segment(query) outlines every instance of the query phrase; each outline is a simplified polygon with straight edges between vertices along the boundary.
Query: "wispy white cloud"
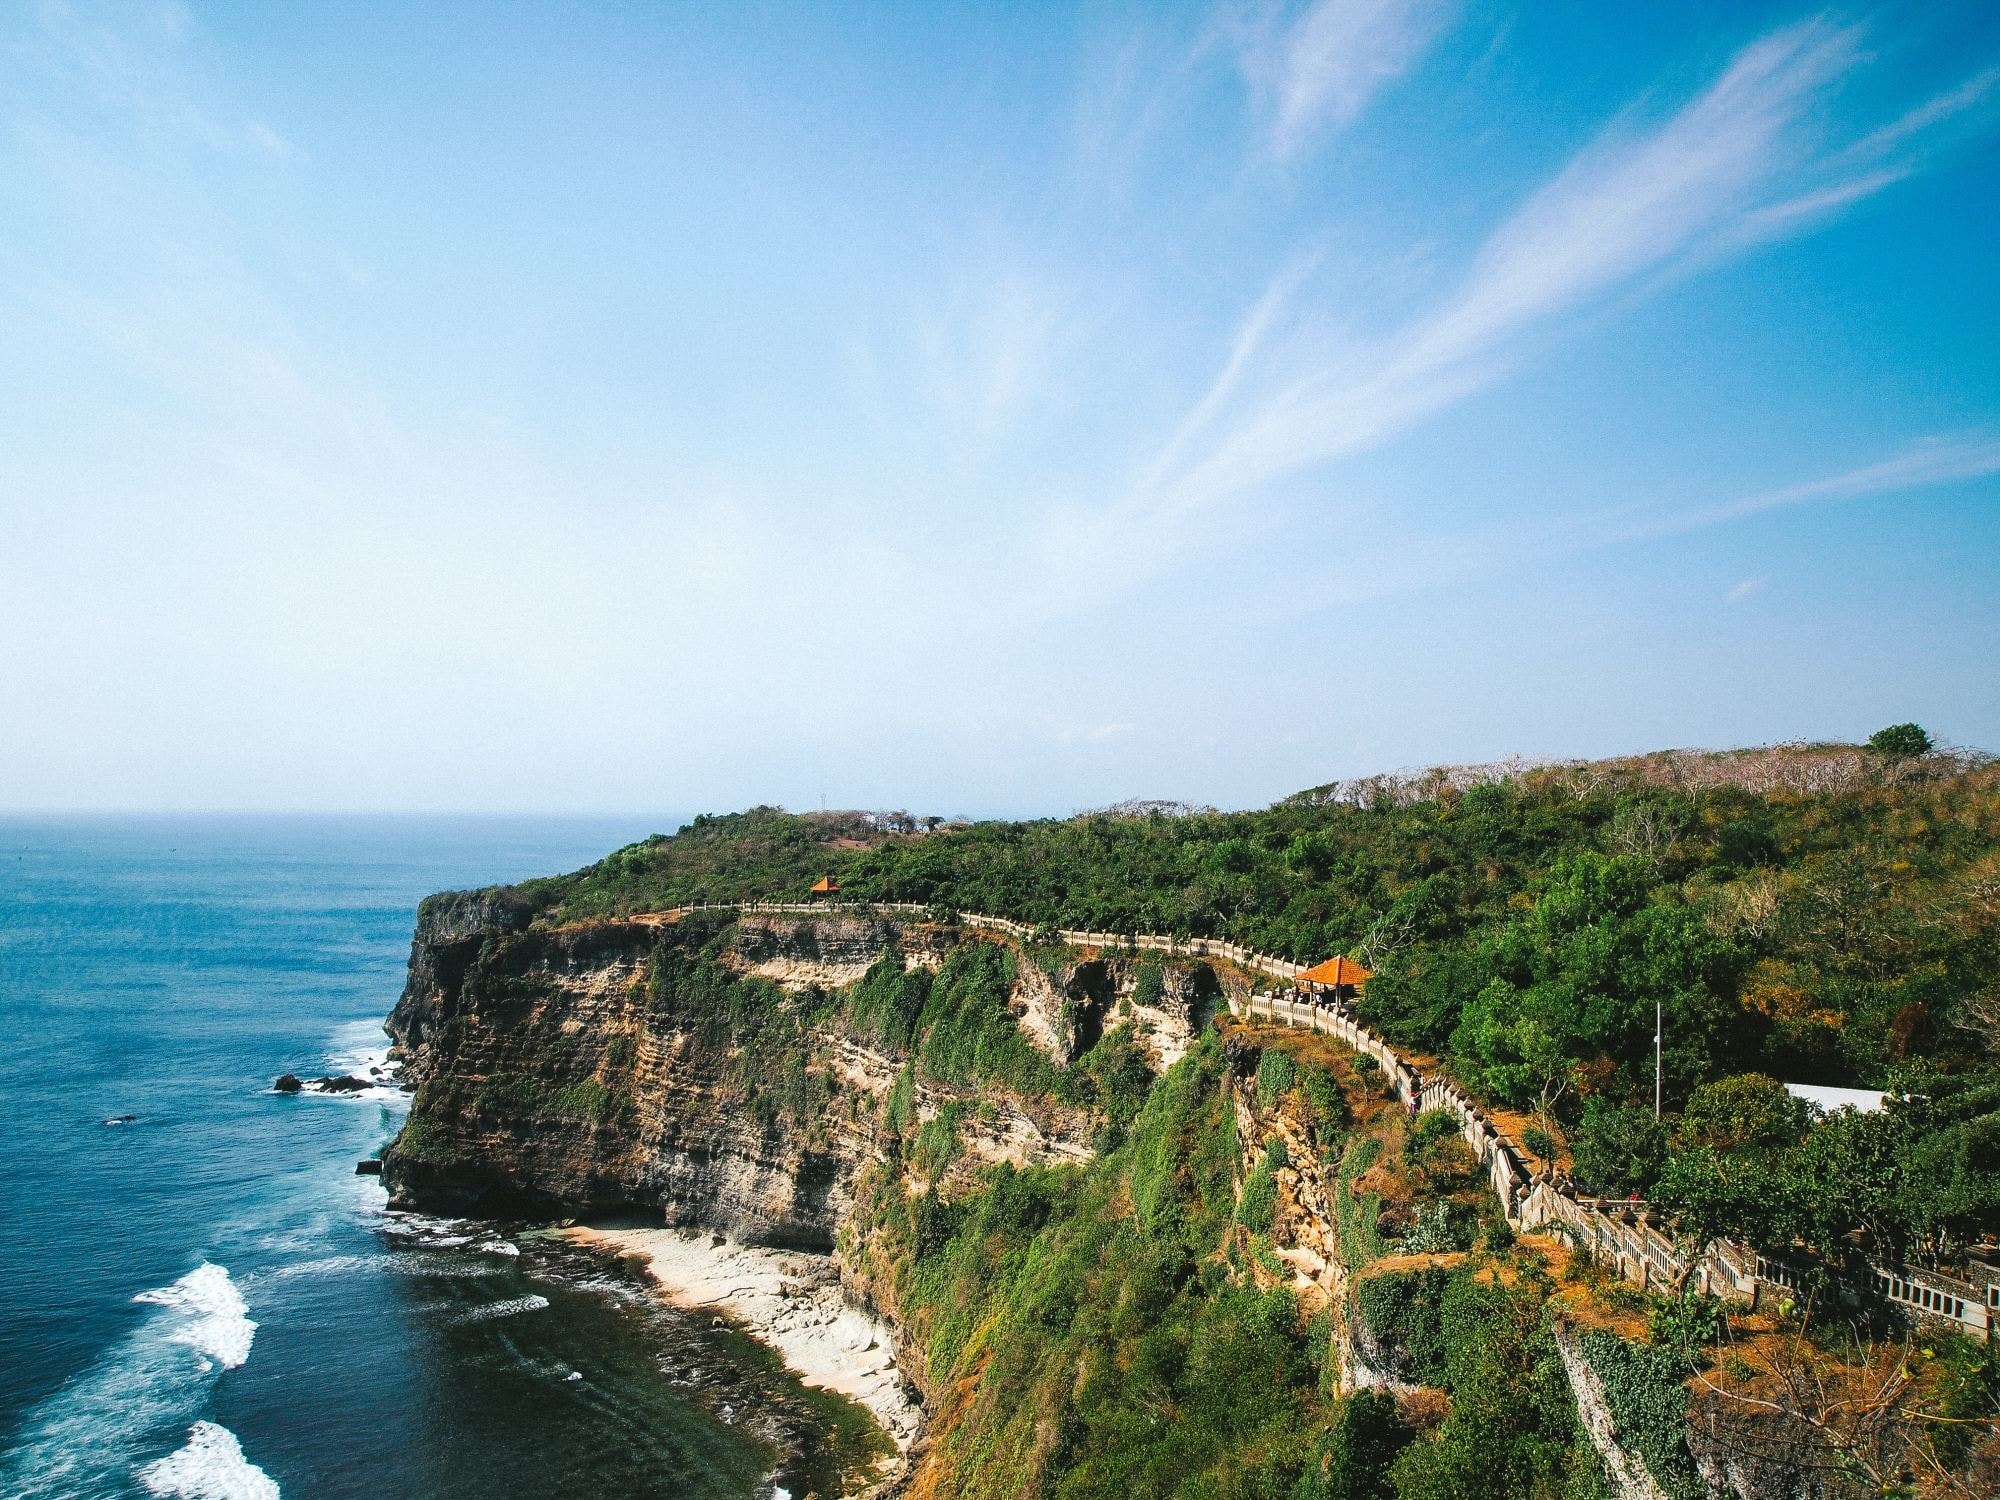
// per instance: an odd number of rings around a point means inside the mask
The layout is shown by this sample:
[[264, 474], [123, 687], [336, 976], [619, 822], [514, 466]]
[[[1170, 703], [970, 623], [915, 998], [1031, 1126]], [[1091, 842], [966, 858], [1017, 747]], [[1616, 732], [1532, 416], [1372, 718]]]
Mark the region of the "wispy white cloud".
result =
[[1816, 150], [1809, 122], [1862, 57], [1859, 30], [1813, 19], [1772, 33], [1743, 48], [1708, 88], [1650, 128], [1629, 110], [1501, 222], [1478, 249], [1459, 281], [1426, 311], [1370, 347], [1284, 360], [1267, 357], [1270, 307], [1296, 293], [1286, 284], [1265, 292], [1243, 321], [1219, 374], [1140, 472], [1126, 507], [1163, 518], [1192, 511], [1379, 445], [1497, 379], [1564, 316], [1624, 289], [1652, 285], [1758, 241], [1800, 231], [1917, 169], [1895, 150], [1986, 95], [1985, 75], [1874, 133], [1865, 170], [1856, 149]]
[[1053, 371], [1080, 333], [1080, 321], [1064, 303], [1061, 292], [1013, 268], [987, 269], [918, 316], [916, 341], [932, 416], [965, 440], [979, 447], [1001, 438], [1059, 383]]
[[1299, 15], [1288, 17], [1246, 49], [1246, 69], [1269, 103], [1269, 149], [1281, 160], [1296, 156], [1320, 135], [1346, 127], [1360, 117], [1376, 93], [1404, 74], [1439, 36], [1457, 13], [1453, 0], [1314, 0]]
[[1669, 260], [1702, 235], [1746, 208], [1796, 156], [1794, 133], [1804, 109], [1851, 68], [1857, 56], [1856, 33], [1814, 22], [1788, 28], [1745, 48], [1712, 86], [1655, 130], [1631, 135], [1621, 122], [1536, 193], [1486, 242], [1461, 288], [1409, 335], [1396, 367], [1413, 373], [1446, 367], [1480, 355], [1535, 322]]
[[1629, 531], [1627, 536], [1664, 535], [1692, 531], [1783, 508], [1865, 497], [1981, 478], [2000, 472], [2000, 439], [1981, 435], [1926, 440], [1898, 455], [1817, 479], [1769, 490], [1721, 504], [1694, 509]]
[[1228, 357], [1205, 393], [1193, 404], [1167, 442], [1154, 457], [1146, 482], [1154, 482], [1172, 471], [1184, 455], [1234, 397], [1304, 282], [1314, 268], [1314, 258], [1302, 256], [1287, 267], [1271, 282], [1236, 327]]
[[188, 83], [186, 56], [194, 26], [187, 7], [175, 0], [118, 7], [108, 11], [52, 0], [41, 0], [34, 8], [42, 44], [36, 51], [35, 65], [65, 78], [77, 95], [116, 111], [150, 134], [192, 141], [213, 150], [283, 157], [293, 153], [293, 144], [268, 123], [221, 108]]
[[[1705, 505], [1642, 509], [1627, 505], [1507, 520], [1456, 534], [1426, 534], [1403, 537], [1390, 555], [1325, 584], [1315, 592], [1318, 607], [1345, 606], [1432, 589], [1621, 547], [1693, 534], [1782, 509], [1903, 493], [2000, 475], [2000, 438], [1983, 433], [1925, 438], [1888, 457], [1808, 480]], [[1769, 585], [1769, 573], [1740, 579], [1724, 592], [1728, 603], [1742, 603]]]
[[1937, 94], [1890, 123], [1867, 134], [1841, 154], [1842, 163], [1877, 161], [1913, 138], [1924, 134], [1986, 102], [2000, 80], [2000, 67], [1988, 67], [1978, 72], [1958, 86]]
[[1892, 122], [1871, 131], [1843, 149], [1830, 153], [1817, 166], [1818, 177], [1793, 196], [1746, 215], [1737, 238], [1746, 243], [1777, 239], [1797, 232], [1919, 172], [1947, 125], [1977, 123], [1979, 107], [1987, 103], [2000, 79], [2000, 67], [1991, 67], [1917, 105]]

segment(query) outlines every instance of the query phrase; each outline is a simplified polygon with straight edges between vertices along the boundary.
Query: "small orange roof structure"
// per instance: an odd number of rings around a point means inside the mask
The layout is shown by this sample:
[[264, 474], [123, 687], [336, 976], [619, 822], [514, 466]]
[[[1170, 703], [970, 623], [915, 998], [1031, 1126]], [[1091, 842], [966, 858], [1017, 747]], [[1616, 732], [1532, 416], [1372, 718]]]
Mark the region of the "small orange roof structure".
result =
[[826, 895], [838, 893], [840, 887], [829, 877], [823, 877], [810, 888], [810, 895]]
[[1345, 956], [1336, 956], [1306, 970], [1297, 977], [1297, 982], [1336, 987], [1361, 985], [1374, 976], [1371, 972]]

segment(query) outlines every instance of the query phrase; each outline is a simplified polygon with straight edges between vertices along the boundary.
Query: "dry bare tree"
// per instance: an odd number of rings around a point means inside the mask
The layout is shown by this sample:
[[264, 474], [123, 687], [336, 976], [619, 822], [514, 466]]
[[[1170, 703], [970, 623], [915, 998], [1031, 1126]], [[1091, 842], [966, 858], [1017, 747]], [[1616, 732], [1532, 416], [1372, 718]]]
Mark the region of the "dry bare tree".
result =
[[2000, 986], [1985, 990], [1961, 1002], [1955, 1024], [1961, 1029], [1974, 1035], [1988, 1051], [2000, 1053]]
[[[1939, 1410], [1920, 1372], [1918, 1334], [1868, 1343], [1857, 1335], [1853, 1354], [1843, 1357], [1816, 1344], [1803, 1321], [1797, 1326], [1725, 1351], [1720, 1368], [1732, 1372], [1726, 1379], [1701, 1370], [1693, 1382], [1690, 1421], [1696, 1454], [1712, 1475], [1740, 1494], [1796, 1496], [1803, 1500], [1860, 1500], [1861, 1496], [1951, 1497], [1955, 1500], [1991, 1500], [2000, 1451], [1992, 1420], [1949, 1416]], [[1954, 1431], [1972, 1441], [1941, 1444], [1940, 1439]]]

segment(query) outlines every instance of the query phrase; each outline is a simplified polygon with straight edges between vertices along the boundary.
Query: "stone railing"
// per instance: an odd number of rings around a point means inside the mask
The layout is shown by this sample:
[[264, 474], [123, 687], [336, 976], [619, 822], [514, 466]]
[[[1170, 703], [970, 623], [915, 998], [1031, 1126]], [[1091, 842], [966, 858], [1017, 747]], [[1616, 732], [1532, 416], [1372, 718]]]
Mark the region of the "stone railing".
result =
[[[1445, 1077], [1426, 1076], [1356, 1018], [1346, 1005], [1321, 1005], [1289, 991], [1231, 998], [1231, 1012], [1245, 1019], [1260, 1017], [1330, 1035], [1378, 1065], [1397, 1099], [1416, 1113], [1440, 1109], [1453, 1116], [1514, 1229], [1557, 1235], [1614, 1273], [1643, 1287], [1687, 1284], [1695, 1290], [1754, 1305], [1771, 1290], [1782, 1294], [1803, 1287], [1801, 1269], [1734, 1243], [1711, 1246], [1689, 1276], [1687, 1255], [1666, 1232], [1660, 1215], [1644, 1202], [1588, 1197], [1531, 1168], [1521, 1152], [1463, 1090]], [[1949, 1319], [1989, 1339], [2000, 1324], [2000, 1267], [1983, 1284], [1924, 1268], [1871, 1266], [1869, 1277], [1876, 1293], [1920, 1315]], [[1068, 946], [1224, 960], [1288, 984], [1306, 967], [1221, 940], [1057, 929], [1053, 935]], [[699, 904], [652, 915], [653, 920], [712, 910], [752, 913], [892, 912], [921, 915], [935, 908], [918, 902], [762, 902]], [[1033, 924], [979, 913], [957, 912], [960, 924], [1026, 941], [1038, 930]]]
[[[1687, 1285], [1693, 1290], [1756, 1305], [1764, 1293], [1797, 1291], [1805, 1284], [1802, 1269], [1731, 1242], [1710, 1246], [1688, 1276], [1688, 1256], [1666, 1232], [1661, 1216], [1643, 1201], [1590, 1198], [1558, 1184], [1550, 1174], [1532, 1172], [1518, 1149], [1455, 1083], [1425, 1077], [1342, 1006], [1327, 1007], [1285, 995], [1255, 994], [1233, 1006], [1239, 1016], [1259, 1016], [1329, 1034], [1376, 1061], [1398, 1099], [1417, 1113], [1441, 1109], [1452, 1116], [1495, 1192], [1510, 1225], [1521, 1231], [1556, 1234], [1619, 1276], [1645, 1287]], [[1869, 1276], [1877, 1293], [1921, 1316], [1944, 1317], [1989, 1340], [2000, 1323], [2000, 1273], [1982, 1285], [1932, 1269], [1870, 1267]]]

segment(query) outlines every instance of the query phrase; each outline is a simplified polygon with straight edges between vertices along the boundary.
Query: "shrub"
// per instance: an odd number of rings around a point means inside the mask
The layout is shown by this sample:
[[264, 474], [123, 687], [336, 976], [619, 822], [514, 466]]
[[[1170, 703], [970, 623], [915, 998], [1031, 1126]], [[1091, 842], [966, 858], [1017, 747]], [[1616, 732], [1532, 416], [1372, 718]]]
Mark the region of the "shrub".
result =
[[549, 1100], [552, 1111], [567, 1118], [587, 1120], [596, 1124], [609, 1123], [624, 1118], [633, 1105], [629, 1095], [614, 1091], [597, 1081], [585, 1079], [556, 1090]]
[[403, 1159], [440, 1167], [458, 1164], [462, 1159], [443, 1127], [434, 1120], [411, 1116], [391, 1147], [395, 1154]]
[[913, 1040], [919, 1020], [930, 998], [933, 977], [923, 967], [905, 968], [899, 955], [892, 951], [884, 952], [849, 992], [847, 1003], [851, 1021], [858, 1029], [896, 1048], [908, 1047]]
[[1410, 1226], [1400, 1240], [1400, 1250], [1407, 1254], [1445, 1253], [1469, 1248], [1471, 1240], [1469, 1217], [1448, 1199], [1436, 1198], [1417, 1205], [1412, 1215]]
[[1354, 1189], [1355, 1182], [1374, 1162], [1381, 1149], [1381, 1141], [1371, 1134], [1351, 1138], [1343, 1154], [1334, 1197], [1335, 1223], [1342, 1259], [1351, 1271], [1358, 1271], [1386, 1252], [1375, 1227], [1382, 1200], [1377, 1193], [1357, 1194]]
[[1351, 1123], [1351, 1113], [1344, 1093], [1334, 1075], [1319, 1067], [1304, 1067], [1300, 1074], [1300, 1085], [1310, 1107], [1316, 1132], [1322, 1146], [1328, 1144]]
[[1423, 1384], [1442, 1385], [1447, 1377], [1449, 1355], [1442, 1315], [1445, 1290], [1459, 1273], [1435, 1265], [1412, 1271], [1367, 1276], [1355, 1284], [1356, 1306], [1397, 1376]]
[[1573, 1167], [1577, 1180], [1603, 1193], [1619, 1197], [1631, 1192], [1650, 1193], [1667, 1161], [1667, 1132], [1648, 1107], [1619, 1104], [1595, 1096], [1587, 1102], [1581, 1121], [1571, 1135]]
[[1154, 1007], [1159, 1006], [1165, 997], [1164, 973], [1161, 964], [1156, 960], [1147, 960], [1140, 964], [1136, 973], [1132, 1000], [1135, 1005]]
[[1294, 1086], [1298, 1079], [1298, 1067], [1289, 1054], [1275, 1047], [1266, 1047], [1262, 1053], [1257, 1070], [1256, 1097], [1259, 1108], [1268, 1108], [1280, 1095]]
[[917, 1172], [926, 1178], [934, 1179], [946, 1172], [958, 1156], [960, 1147], [958, 1128], [961, 1121], [971, 1110], [969, 1101], [955, 1100], [943, 1104], [934, 1116], [920, 1127], [910, 1156], [911, 1164]]
[[1237, 1205], [1236, 1218], [1254, 1234], [1268, 1233], [1273, 1221], [1277, 1198], [1276, 1182], [1268, 1161], [1261, 1161], [1246, 1180]]
[[542, 1112], [548, 1092], [540, 1080], [516, 1075], [494, 1074], [483, 1080], [474, 1092], [474, 1108], [479, 1114], [495, 1118], [525, 1120], [532, 1119]]
[[1709, 1348], [1721, 1339], [1728, 1327], [1727, 1317], [1720, 1299], [1714, 1296], [1695, 1292], [1685, 1292], [1678, 1296], [1654, 1298], [1648, 1317], [1648, 1337], [1654, 1345], [1671, 1351], [1691, 1366], [1706, 1363]]
[[1330, 1425], [1320, 1437], [1298, 1487], [1293, 1491], [1293, 1500], [1390, 1500], [1396, 1493], [1389, 1476], [1390, 1466], [1412, 1435], [1391, 1396], [1363, 1388], [1341, 1402]]
[[1947, 1420], [1933, 1433], [1932, 1442], [1946, 1463], [1960, 1463], [1979, 1439], [1977, 1423], [1990, 1422], [2000, 1414], [2000, 1346], [1976, 1339], [1955, 1328], [1939, 1327], [1923, 1331], [1922, 1350], [1932, 1385], [1933, 1401], [1937, 1414]]

